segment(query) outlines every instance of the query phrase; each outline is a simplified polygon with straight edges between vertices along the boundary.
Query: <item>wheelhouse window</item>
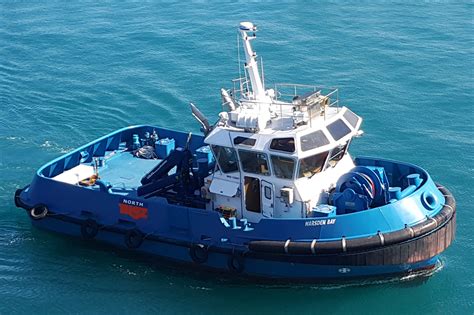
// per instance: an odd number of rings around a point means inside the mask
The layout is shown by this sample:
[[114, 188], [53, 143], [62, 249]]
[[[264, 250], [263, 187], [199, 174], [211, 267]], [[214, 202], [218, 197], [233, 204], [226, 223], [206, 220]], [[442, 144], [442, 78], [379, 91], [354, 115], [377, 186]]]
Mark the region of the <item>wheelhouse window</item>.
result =
[[301, 149], [302, 151], [306, 151], [326, 145], [330, 143], [330, 142], [325, 135], [322, 130], [318, 130], [316, 131], [311, 133], [303, 136], [302, 135], [300, 139], [301, 145]]
[[328, 152], [323, 152], [318, 154], [317, 154], [300, 160], [299, 166], [298, 177], [299, 178], [305, 177], [309, 178], [318, 173], [322, 171], [323, 168], [328, 155]]
[[356, 127], [358, 122], [360, 118], [350, 110], [348, 109], [346, 109], [346, 111], [343, 115], [344, 118], [348, 121], [350, 125], [354, 128]]
[[292, 179], [293, 177], [294, 170], [295, 166], [295, 161], [291, 158], [279, 156], [271, 155], [272, 168], [275, 176], [279, 178], [286, 179]]
[[290, 152], [291, 153], [295, 151], [295, 142], [294, 138], [276, 138], [272, 140], [270, 145], [270, 149], [280, 151], [286, 152]]
[[218, 164], [221, 171], [225, 173], [235, 172], [239, 170], [239, 166], [236, 153], [234, 149], [232, 148], [214, 145], [211, 146], [211, 147]]
[[235, 138], [234, 139], [233, 141], [235, 145], [239, 145], [254, 146], [256, 142], [256, 139], [244, 137], [239, 136]]
[[340, 145], [336, 147], [331, 151], [329, 155], [330, 157], [328, 161], [328, 166], [333, 167], [335, 167], [337, 164], [343, 157], [346, 154], [348, 146], [349, 146], [349, 142], [345, 142], [347, 143]]
[[266, 175], [270, 175], [270, 172], [268, 164], [268, 159], [266, 154], [262, 153], [243, 150], [239, 150], [239, 155], [243, 171], [250, 173]]
[[327, 126], [328, 131], [329, 131], [332, 136], [336, 141], [339, 140], [351, 132], [351, 130], [340, 118]]

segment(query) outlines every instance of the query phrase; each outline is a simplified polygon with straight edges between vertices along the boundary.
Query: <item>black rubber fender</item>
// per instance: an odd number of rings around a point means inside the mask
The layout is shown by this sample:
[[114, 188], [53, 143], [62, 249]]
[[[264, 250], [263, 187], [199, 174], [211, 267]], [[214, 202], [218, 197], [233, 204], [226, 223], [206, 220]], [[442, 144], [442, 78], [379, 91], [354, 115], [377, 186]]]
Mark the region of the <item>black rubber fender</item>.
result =
[[194, 263], [201, 264], [206, 262], [208, 258], [208, 249], [202, 244], [194, 244], [190, 247], [189, 252], [190, 256]]
[[81, 234], [84, 240], [91, 240], [95, 238], [99, 230], [99, 226], [95, 220], [89, 218], [84, 221], [81, 225]]
[[[306, 242], [299, 242], [293, 241], [295, 242], [288, 242], [287, 245], [287, 252], [292, 254], [299, 255], [308, 255], [312, 253], [311, 250], [311, 244]], [[285, 246], [284, 243], [283, 246]]]
[[318, 254], [316, 253], [325, 254], [336, 253], [344, 251], [344, 245], [342, 240], [340, 241], [318, 242], [312, 242], [290, 241], [283, 242], [278, 246], [283, 246], [283, 253], [288, 254], [303, 255]]
[[342, 241], [318, 242], [299, 242], [287, 240], [288, 241], [253, 241], [249, 242], [249, 249], [253, 251], [272, 253], [283, 254], [292, 254], [301, 255], [315, 253], [337, 253], [343, 251], [344, 246]]
[[345, 241], [346, 247], [346, 251], [349, 252], [368, 250], [369, 249], [374, 248], [378, 246], [383, 246], [385, 241], [383, 234], [377, 234], [375, 235], [363, 238], [347, 239]]
[[414, 234], [415, 237], [426, 234], [428, 232], [434, 230], [437, 226], [438, 225], [437, 220], [436, 220], [432, 218], [427, 218], [426, 220], [411, 227], [413, 228]]
[[328, 242], [316, 242], [315, 246], [314, 247], [315, 253], [338, 253], [343, 252], [343, 242], [341, 241], [330, 241]]
[[136, 249], [140, 247], [144, 240], [144, 233], [139, 230], [135, 228], [127, 231], [125, 235], [125, 245], [130, 249]]
[[230, 256], [229, 255], [228, 263], [228, 267], [231, 272], [236, 273], [242, 273], [245, 268], [245, 260], [243, 256], [239, 254], [235, 253]]
[[398, 243], [403, 242], [414, 237], [414, 232], [412, 228], [410, 227], [406, 227], [406, 228], [396, 231], [384, 234], [383, 233], [384, 241], [384, 245], [390, 245]]
[[25, 209], [26, 210], [30, 210], [32, 207], [24, 203], [21, 199], [21, 193], [30, 187], [30, 185], [28, 185], [24, 187], [24, 188], [16, 190], [14, 196], [14, 202], [16, 207]]
[[445, 198], [447, 206], [448, 205], [453, 209], [455, 209], [456, 205], [456, 202], [452, 194], [448, 189], [441, 185], [437, 184], [437, 187], [443, 195]]
[[440, 225], [446, 221], [452, 216], [453, 212], [449, 207], [450, 206], [445, 206], [440, 212], [433, 217], [434, 221], [435, 219], [437, 223], [437, 225]]
[[284, 243], [286, 242], [276, 241], [266, 241], [261, 240], [257, 241], [250, 241], [248, 245], [250, 250], [259, 252], [274, 253], [278, 253], [283, 254], [285, 253], [284, 248]]
[[46, 205], [42, 204], [38, 204], [34, 206], [28, 211], [30, 218], [34, 220], [39, 220], [44, 218], [48, 214], [49, 210]]
[[18, 208], [22, 207], [22, 205], [20, 197], [21, 193], [22, 193], [23, 189], [18, 189], [15, 191], [14, 198], [14, 202], [16, 207]]

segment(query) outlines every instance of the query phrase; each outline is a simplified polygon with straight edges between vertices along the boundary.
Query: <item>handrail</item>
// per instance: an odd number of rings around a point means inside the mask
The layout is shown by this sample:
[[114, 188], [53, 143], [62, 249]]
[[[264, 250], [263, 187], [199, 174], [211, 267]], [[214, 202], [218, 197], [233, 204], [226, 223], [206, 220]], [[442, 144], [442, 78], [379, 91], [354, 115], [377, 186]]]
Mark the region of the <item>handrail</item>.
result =
[[[294, 100], [296, 96], [303, 96], [309, 93], [319, 92], [322, 96], [327, 98], [330, 102], [325, 106], [339, 108], [338, 88], [325, 86], [303, 84], [285, 83], [278, 83], [274, 84], [274, 98], [271, 102], [267, 102], [251, 99], [251, 92], [249, 89], [249, 82], [247, 77], [240, 77], [232, 80], [233, 88], [227, 90], [227, 91], [236, 103], [243, 103], [256, 105], [259, 111], [262, 104], [270, 104], [275, 110], [276, 116], [285, 117], [294, 117], [295, 110], [288, 111], [290, 108], [295, 106]], [[326, 113], [323, 107], [316, 112], [308, 107], [309, 121], [310, 126], [314, 117], [319, 112], [326, 120]]]

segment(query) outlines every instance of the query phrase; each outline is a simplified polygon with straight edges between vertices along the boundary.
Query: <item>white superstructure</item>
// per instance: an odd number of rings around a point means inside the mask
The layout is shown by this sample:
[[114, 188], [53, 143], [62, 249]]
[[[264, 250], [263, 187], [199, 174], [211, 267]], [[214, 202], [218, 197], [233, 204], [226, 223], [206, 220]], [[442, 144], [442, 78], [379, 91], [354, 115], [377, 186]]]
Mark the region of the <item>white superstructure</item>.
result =
[[252, 222], [257, 222], [263, 218], [304, 218], [311, 209], [322, 203], [327, 204], [328, 193], [335, 185], [339, 177], [355, 166], [347, 151], [351, 139], [361, 133], [359, 129], [362, 119], [346, 108], [339, 106], [338, 90], [311, 86], [287, 84], [277, 84], [274, 89], [266, 89], [260, 75], [256, 55], [252, 48], [250, 41], [255, 39], [256, 26], [249, 22], [242, 22], [239, 28], [246, 59], [244, 66], [245, 77], [234, 80], [234, 88], [230, 90], [221, 90], [224, 111], [219, 115], [220, 119], [208, 132], [205, 142], [210, 145], [217, 162], [216, 171], [205, 179], [205, 195], [211, 199], [208, 208], [235, 209], [237, 218], [245, 218]]

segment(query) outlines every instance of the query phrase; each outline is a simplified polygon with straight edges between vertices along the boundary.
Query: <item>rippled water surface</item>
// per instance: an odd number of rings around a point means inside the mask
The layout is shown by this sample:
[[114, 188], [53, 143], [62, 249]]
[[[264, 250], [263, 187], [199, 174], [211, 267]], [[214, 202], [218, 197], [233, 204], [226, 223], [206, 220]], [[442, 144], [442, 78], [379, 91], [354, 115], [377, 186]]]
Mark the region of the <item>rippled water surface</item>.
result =
[[[351, 4], [291, 4], [249, 3], [212, 5], [207, 3], [181, 4], [48, 3], [0, 3], [0, 214], [0, 313], [187, 313], [191, 314], [272, 313], [308, 314], [315, 313], [473, 314], [474, 282], [473, 207], [469, 201], [474, 194], [473, 32], [473, 4], [442, 2], [414, 5], [364, 2]], [[80, 241], [32, 229], [25, 213], [15, 208], [12, 199], [15, 189], [27, 184], [38, 167], [55, 157], [115, 129], [132, 124], [148, 123], [197, 132], [199, 128], [188, 111], [187, 102], [194, 101], [209, 116], [216, 117], [220, 109], [219, 87], [230, 87], [230, 79], [237, 76], [236, 47], [236, 27], [241, 20], [252, 20], [261, 27], [254, 49], [264, 57], [267, 83], [288, 82], [321, 84], [341, 87], [340, 99], [363, 117], [366, 135], [352, 145], [353, 155], [370, 155], [403, 160], [421, 165], [429, 171], [434, 179], [451, 189], [458, 201], [458, 228], [456, 241], [441, 257], [441, 261], [434, 275], [327, 285], [258, 284], [190, 271], [128, 255], [102, 246], [90, 246]]]

